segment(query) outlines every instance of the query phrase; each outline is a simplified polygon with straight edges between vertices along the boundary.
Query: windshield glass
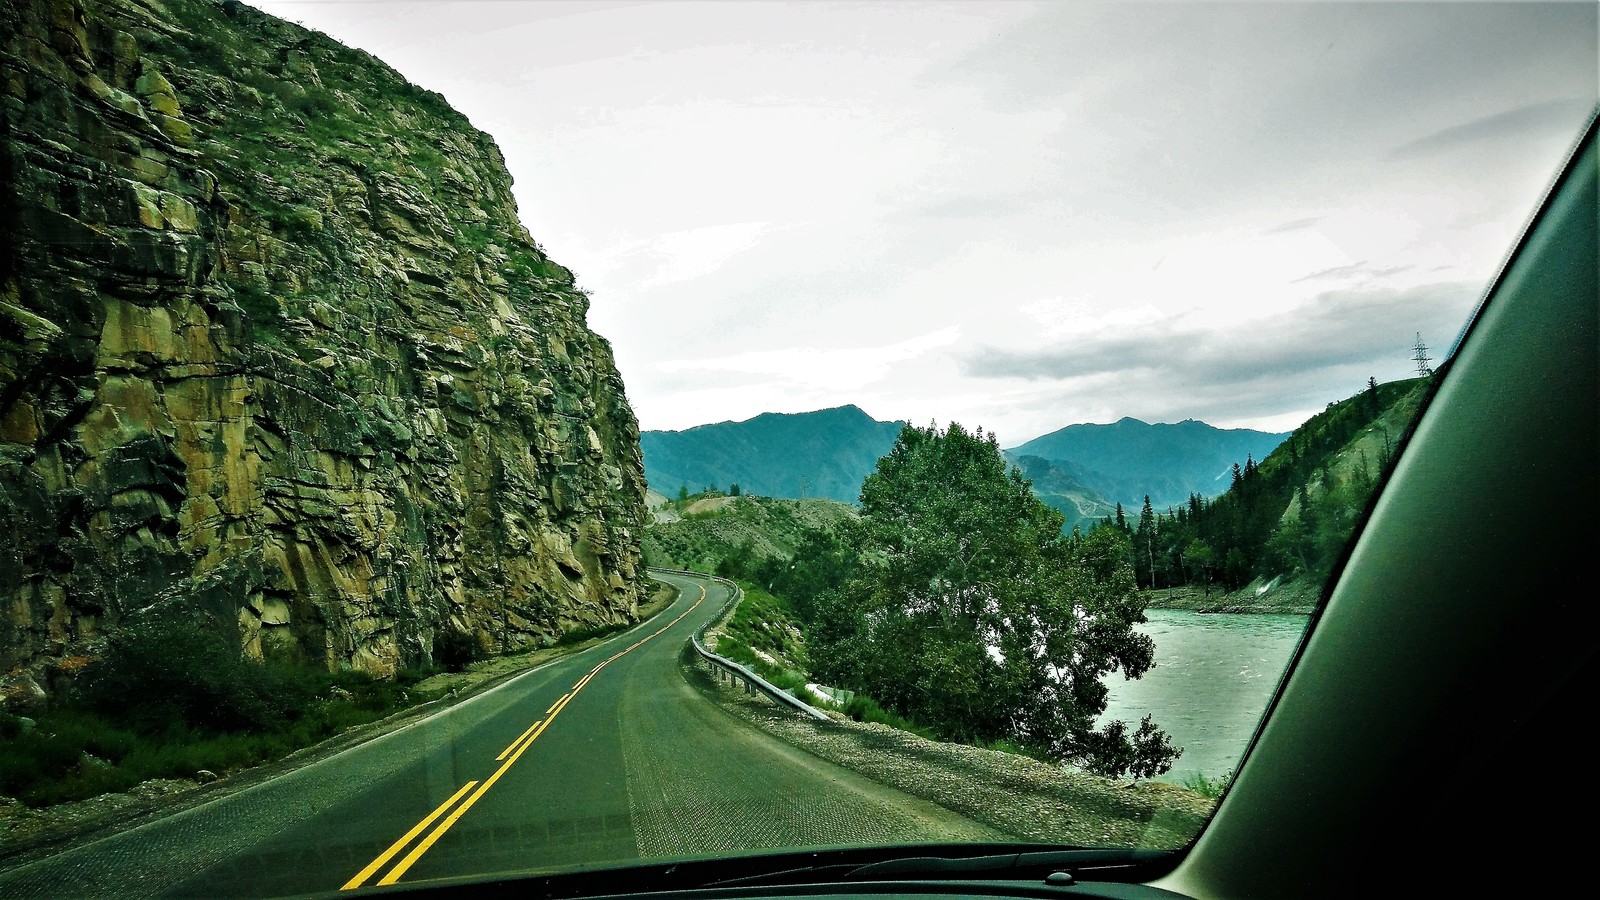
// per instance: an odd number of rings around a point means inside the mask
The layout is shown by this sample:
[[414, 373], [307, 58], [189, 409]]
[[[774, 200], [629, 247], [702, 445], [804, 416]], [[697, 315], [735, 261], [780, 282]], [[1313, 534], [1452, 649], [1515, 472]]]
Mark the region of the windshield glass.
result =
[[319, 2], [315, 0], [17, 0], [1, 14], [0, 519], [0, 896], [267, 896], [800, 849], [938, 845], [947, 854], [1020, 846], [1183, 850], [1199, 835], [1246, 752], [1360, 522], [1473, 310], [1597, 102], [1594, 4]]

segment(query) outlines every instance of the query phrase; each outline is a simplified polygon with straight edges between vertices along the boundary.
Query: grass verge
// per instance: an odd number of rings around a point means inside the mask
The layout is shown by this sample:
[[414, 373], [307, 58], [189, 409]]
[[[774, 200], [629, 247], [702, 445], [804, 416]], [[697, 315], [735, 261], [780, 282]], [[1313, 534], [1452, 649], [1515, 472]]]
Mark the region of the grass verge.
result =
[[[548, 648], [475, 661], [458, 672], [404, 670], [391, 681], [356, 672], [330, 673], [257, 664], [243, 659], [228, 644], [182, 622], [158, 622], [129, 631], [123, 644], [86, 670], [73, 700], [29, 719], [0, 711], [0, 800], [11, 798], [36, 809], [124, 791], [152, 779], [214, 780], [285, 757], [294, 752], [443, 698], [460, 698], [511, 675], [582, 650], [631, 625], [588, 630]], [[677, 589], [660, 583], [639, 612], [639, 622], [654, 616], [676, 600]]]

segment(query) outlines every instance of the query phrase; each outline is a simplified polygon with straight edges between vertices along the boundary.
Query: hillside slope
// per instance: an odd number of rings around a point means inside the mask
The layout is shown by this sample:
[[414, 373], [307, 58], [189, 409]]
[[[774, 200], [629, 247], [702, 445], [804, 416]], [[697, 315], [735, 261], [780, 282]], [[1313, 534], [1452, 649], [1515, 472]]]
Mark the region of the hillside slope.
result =
[[1065, 515], [1063, 528], [1069, 531], [1080, 524], [1086, 527], [1096, 521], [1114, 515], [1116, 505], [1085, 484], [1069, 464], [1028, 455], [1019, 456], [1008, 452], [1005, 456], [1008, 462], [1017, 467], [1030, 482], [1033, 493], [1043, 502]]
[[1331, 405], [1307, 421], [1263, 461], [1230, 474], [1230, 489], [1215, 499], [1194, 498], [1169, 515], [1158, 514], [1149, 529], [1142, 521], [1132, 536], [1136, 550], [1134, 562], [1140, 584], [1160, 587], [1199, 586], [1207, 603], [1213, 586], [1231, 592], [1247, 586], [1299, 582], [1290, 592], [1314, 598], [1337, 560], [1396, 453], [1430, 386], [1429, 378], [1418, 378], [1376, 385]]
[[48, 686], [64, 658], [94, 653], [129, 616], [167, 613], [234, 635], [249, 656], [384, 673], [427, 663], [442, 636], [496, 650], [553, 640], [570, 629], [633, 620], [642, 589], [639, 567], [645, 489], [635, 421], [607, 343], [586, 327], [587, 298], [521, 226], [497, 146], [443, 101], [370, 56], [236, 2], [189, 0], [8, 0], [0, 20], [0, 195], [8, 198], [0, 281], [0, 524], [10, 536], [0, 554], [0, 672]]
[[839, 523], [856, 518], [853, 506], [836, 501], [817, 499], [804, 500], [743, 496], [693, 499], [666, 517], [657, 512], [658, 520], [647, 528], [644, 541], [644, 556], [650, 565], [714, 571], [719, 563], [741, 559], [791, 558], [809, 531], [833, 531]]

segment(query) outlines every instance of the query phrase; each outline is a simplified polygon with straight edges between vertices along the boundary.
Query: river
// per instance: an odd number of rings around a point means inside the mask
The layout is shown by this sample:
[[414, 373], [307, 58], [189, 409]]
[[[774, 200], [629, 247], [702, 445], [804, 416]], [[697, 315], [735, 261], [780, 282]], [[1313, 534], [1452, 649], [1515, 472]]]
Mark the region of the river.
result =
[[1200, 613], [1152, 608], [1147, 612], [1148, 622], [1136, 629], [1154, 639], [1156, 666], [1139, 680], [1127, 681], [1116, 675], [1109, 679], [1110, 697], [1102, 722], [1119, 717], [1134, 726], [1147, 713], [1184, 750], [1163, 781], [1181, 782], [1197, 773], [1213, 778], [1234, 772], [1310, 619], [1304, 615]]

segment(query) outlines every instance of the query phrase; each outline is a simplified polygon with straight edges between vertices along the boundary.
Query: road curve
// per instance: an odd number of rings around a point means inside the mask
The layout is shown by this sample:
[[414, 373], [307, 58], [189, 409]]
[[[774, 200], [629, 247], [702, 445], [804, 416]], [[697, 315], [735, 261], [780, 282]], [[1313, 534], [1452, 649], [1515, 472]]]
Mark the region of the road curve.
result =
[[708, 579], [662, 576], [682, 590], [679, 600], [652, 621], [577, 654], [553, 661], [417, 723], [245, 790], [0, 875], [0, 897], [267, 897], [415, 882], [436, 878], [718, 852], [863, 843], [994, 839], [994, 833], [943, 808], [870, 781], [784, 744], [725, 714], [684, 682], [679, 657], [692, 632], [715, 616], [727, 600], [726, 589]]

